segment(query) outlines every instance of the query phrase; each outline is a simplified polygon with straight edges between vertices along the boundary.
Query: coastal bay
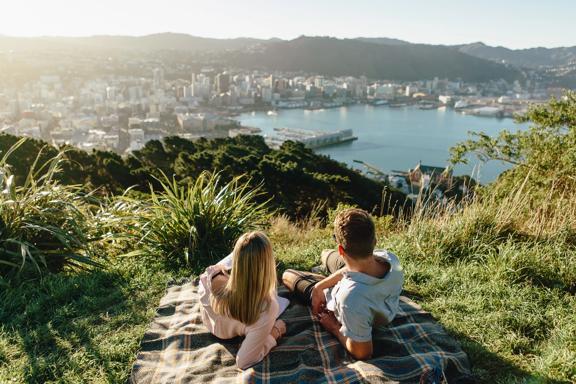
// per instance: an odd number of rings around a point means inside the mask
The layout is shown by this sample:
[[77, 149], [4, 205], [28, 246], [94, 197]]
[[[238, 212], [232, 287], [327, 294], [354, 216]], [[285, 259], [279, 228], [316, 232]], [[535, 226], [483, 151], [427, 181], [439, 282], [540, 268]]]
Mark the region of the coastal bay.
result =
[[[503, 129], [514, 131], [527, 128], [527, 124], [517, 124], [511, 119], [500, 119], [463, 115], [450, 109], [443, 109], [424, 110], [414, 107], [392, 108], [384, 106], [357, 105], [346, 107], [316, 110], [293, 109], [289, 110], [279, 110], [277, 114], [270, 115], [264, 112], [253, 112], [240, 115], [238, 119], [243, 125], [260, 128], [263, 135], [275, 136], [274, 128], [293, 128], [328, 132], [346, 129], [352, 129], [358, 140], [327, 147], [315, 149], [316, 153], [324, 154], [351, 167], [362, 170], [363, 166], [353, 162], [359, 160], [374, 166], [385, 172], [396, 170], [406, 171], [414, 166], [420, 161], [426, 165], [445, 167], [449, 156], [449, 148], [469, 137], [468, 131], [483, 132], [495, 137]], [[493, 180], [502, 172], [509, 167], [505, 164], [493, 161], [483, 164], [475, 158], [471, 158], [469, 165], [458, 165], [453, 172], [457, 175], [468, 174], [485, 184]]]

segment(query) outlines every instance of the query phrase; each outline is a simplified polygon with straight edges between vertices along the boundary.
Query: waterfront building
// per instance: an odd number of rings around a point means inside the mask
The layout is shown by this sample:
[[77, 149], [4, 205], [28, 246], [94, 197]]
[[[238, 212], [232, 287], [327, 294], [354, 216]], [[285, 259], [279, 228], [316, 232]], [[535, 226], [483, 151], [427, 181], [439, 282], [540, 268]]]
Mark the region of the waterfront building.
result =
[[318, 148], [355, 140], [358, 138], [354, 136], [352, 129], [341, 130], [334, 132], [326, 132], [310, 130], [286, 128], [275, 128], [274, 130], [278, 137], [267, 137], [266, 139], [268, 144], [274, 148], [280, 145], [285, 141], [289, 140], [303, 143], [306, 147], [311, 149]]
[[405, 92], [405, 96], [407, 97], [411, 97], [414, 92], [413, 91], [412, 87], [409, 84], [407, 87], [406, 85]]
[[428, 187], [432, 183], [437, 185], [441, 185], [450, 186], [452, 181], [452, 171], [447, 168], [433, 166], [423, 165], [420, 161], [414, 169], [409, 170], [408, 174], [408, 178], [412, 185], [420, 185], [424, 187]]
[[382, 85], [379, 85], [374, 88], [374, 98], [377, 99], [390, 99], [394, 97], [395, 95], [395, 88], [393, 84], [386, 84]]
[[261, 90], [261, 94], [262, 100], [263, 101], [267, 103], [271, 103], [273, 99], [273, 92], [271, 88], [267, 87], [263, 87]]

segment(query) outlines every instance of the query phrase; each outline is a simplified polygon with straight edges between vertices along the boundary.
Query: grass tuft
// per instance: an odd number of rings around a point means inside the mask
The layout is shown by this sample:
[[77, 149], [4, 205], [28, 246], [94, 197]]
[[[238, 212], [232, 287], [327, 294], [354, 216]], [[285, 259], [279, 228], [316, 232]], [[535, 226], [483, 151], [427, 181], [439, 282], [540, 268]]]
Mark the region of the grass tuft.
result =
[[23, 185], [17, 187], [7, 162], [11, 153], [24, 143], [27, 139], [22, 139], [9, 150], [0, 161], [0, 276], [15, 277], [37, 276], [47, 273], [59, 272], [66, 267], [85, 268], [99, 265], [91, 256], [89, 225], [90, 207], [87, 198], [78, 186], [65, 186], [56, 181], [55, 177], [59, 172], [62, 159], [62, 153], [42, 165], [34, 163]]
[[162, 192], [151, 190], [149, 199], [137, 211], [140, 239], [137, 246], [142, 247], [141, 253], [147, 257], [159, 259], [165, 264], [180, 267], [185, 266], [196, 272], [216, 261], [231, 250], [234, 243], [242, 233], [262, 226], [269, 221], [271, 215], [266, 202], [260, 204], [257, 200], [261, 193], [259, 188], [251, 189], [245, 177], [237, 177], [226, 183], [222, 182], [219, 174], [204, 172], [193, 183], [181, 184], [175, 179], [170, 180], [166, 177], [160, 181]]

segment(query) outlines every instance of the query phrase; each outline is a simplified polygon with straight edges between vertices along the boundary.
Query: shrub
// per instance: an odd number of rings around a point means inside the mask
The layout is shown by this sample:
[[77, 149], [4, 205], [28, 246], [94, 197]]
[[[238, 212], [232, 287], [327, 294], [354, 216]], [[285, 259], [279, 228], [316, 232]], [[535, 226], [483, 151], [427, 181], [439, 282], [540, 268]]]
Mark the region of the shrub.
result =
[[269, 222], [270, 214], [267, 208], [267, 202], [258, 203], [257, 198], [261, 195], [260, 188], [251, 189], [244, 177], [236, 177], [226, 183], [221, 182], [220, 175], [204, 172], [193, 182], [181, 184], [174, 178], [170, 180], [164, 175], [164, 180], [160, 180], [161, 192], [151, 191], [149, 200], [139, 213], [140, 229], [140, 242], [144, 247], [142, 253], [152, 258], [160, 258], [162, 262], [175, 265], [186, 265], [196, 272], [230, 252], [236, 239], [243, 233]]
[[474, 138], [459, 144], [451, 149], [453, 163], [466, 162], [466, 155], [475, 154], [483, 161], [496, 160], [507, 162], [514, 167], [501, 175], [489, 189], [490, 193], [502, 200], [513, 198], [514, 208], [522, 208], [510, 212], [518, 222], [524, 222], [523, 226], [526, 231], [539, 236], [543, 234], [553, 235], [559, 231], [573, 231], [576, 227], [576, 207], [574, 201], [576, 186], [576, 103], [576, 92], [567, 92], [563, 98], [558, 100], [554, 99], [545, 104], [532, 106], [526, 114], [517, 118], [518, 121], [532, 123], [528, 129], [512, 133], [504, 130], [495, 138], [482, 133], [474, 134]]
[[23, 138], [9, 150], [0, 161], [0, 242], [0, 276], [12, 276], [26, 274], [41, 274], [45, 272], [60, 272], [65, 266], [82, 267], [99, 265], [90, 258], [87, 224], [88, 224], [87, 204], [78, 187], [60, 185], [54, 178], [58, 172], [63, 153], [57, 155], [40, 167], [37, 160], [30, 169], [23, 185], [18, 187], [7, 163], [11, 153], [27, 140]]

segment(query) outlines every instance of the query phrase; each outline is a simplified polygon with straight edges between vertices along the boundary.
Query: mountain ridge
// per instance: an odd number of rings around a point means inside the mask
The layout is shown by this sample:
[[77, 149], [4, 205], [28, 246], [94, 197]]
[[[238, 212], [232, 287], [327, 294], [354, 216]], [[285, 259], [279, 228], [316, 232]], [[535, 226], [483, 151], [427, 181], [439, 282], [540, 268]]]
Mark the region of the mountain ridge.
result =
[[[52, 50], [65, 49], [144, 51], [178, 50], [192, 53], [218, 55], [225, 66], [231, 58], [233, 63], [269, 68], [323, 73], [329, 75], [353, 75], [364, 74], [370, 77], [387, 78], [391, 80], [405, 80], [435, 77], [460, 78], [464, 80], [479, 81], [502, 78], [507, 79], [517, 78], [516, 68], [538, 69], [544, 67], [558, 67], [576, 65], [576, 47], [511, 49], [501, 46], [491, 46], [481, 42], [456, 45], [440, 45], [413, 43], [399, 39], [383, 37], [360, 37], [344, 39], [324, 36], [303, 36], [290, 40], [275, 38], [265, 39], [242, 37], [224, 39], [196, 36], [183, 33], [166, 32], [140, 36], [108, 35], [97, 35], [85, 37], [22, 37], [0, 36], [0, 51]], [[321, 68], [322, 60], [302, 60], [301, 54], [316, 55], [320, 52], [334, 60], [324, 61], [327, 69]], [[318, 52], [311, 52], [303, 46], [302, 41], [315, 42]], [[323, 45], [331, 46], [344, 56], [328, 52]], [[269, 52], [279, 57], [273, 58], [262, 56], [262, 52]], [[356, 60], [350, 60], [351, 51], [356, 53]], [[280, 52], [279, 47], [287, 48], [287, 52]], [[475, 76], [471, 70], [479, 71]], [[501, 66], [495, 68], [494, 62]], [[465, 56], [452, 53], [457, 52]]]
[[329, 37], [312, 37], [302, 36], [293, 40], [264, 45], [261, 50], [249, 52], [241, 51], [230, 52], [221, 56], [223, 61], [244, 68], [259, 68], [286, 71], [299, 71], [335, 76], [365, 76], [369, 78], [396, 80], [418, 80], [437, 77], [477, 82], [500, 79], [515, 80], [521, 75], [518, 71], [507, 66], [471, 56], [448, 47], [417, 44], [403, 44], [389, 45], [360, 41], [353, 39], [340, 39]]
[[539, 47], [520, 49], [512, 49], [501, 46], [491, 46], [481, 42], [451, 46], [461, 52], [477, 57], [494, 61], [507, 63], [518, 67], [535, 68], [550, 66], [562, 66], [572, 64], [576, 64], [576, 46], [551, 48]]

